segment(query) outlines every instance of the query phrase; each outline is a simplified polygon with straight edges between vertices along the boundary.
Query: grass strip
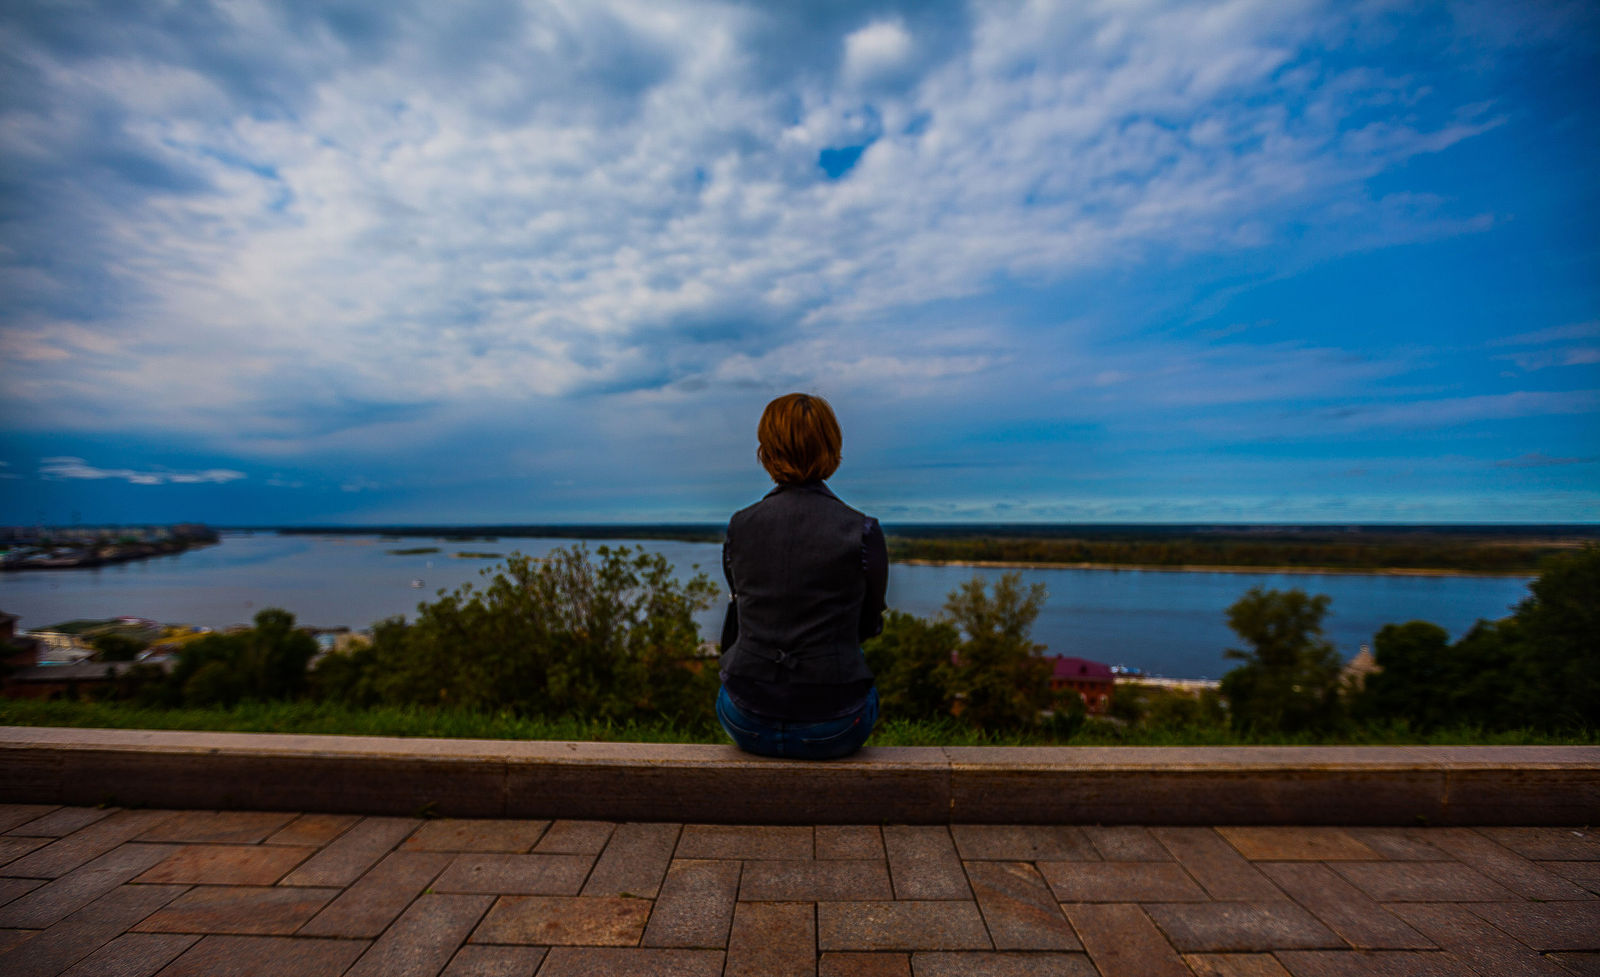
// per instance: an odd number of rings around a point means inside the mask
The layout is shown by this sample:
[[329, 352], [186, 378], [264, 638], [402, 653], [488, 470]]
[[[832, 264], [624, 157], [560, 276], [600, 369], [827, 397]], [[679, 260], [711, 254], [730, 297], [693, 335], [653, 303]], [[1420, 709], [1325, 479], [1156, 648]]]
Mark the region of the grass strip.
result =
[[[61, 700], [11, 700], [0, 700], [0, 725], [479, 739], [671, 743], [727, 743], [722, 730], [709, 724], [662, 721], [617, 721], [568, 717], [537, 717], [416, 707], [381, 707], [362, 709], [309, 701], [244, 703], [231, 708], [146, 708], [128, 704]], [[891, 718], [881, 721], [871, 743], [880, 746], [1026, 746], [1030, 745], [1137, 746], [1345, 745], [1600, 745], [1600, 731], [1551, 734], [1529, 730], [1491, 732], [1464, 727], [1418, 732], [1401, 724], [1355, 728], [1342, 735], [1242, 735], [1225, 728], [1129, 728], [1093, 719], [1065, 740], [1041, 731], [983, 731], [956, 722]]]

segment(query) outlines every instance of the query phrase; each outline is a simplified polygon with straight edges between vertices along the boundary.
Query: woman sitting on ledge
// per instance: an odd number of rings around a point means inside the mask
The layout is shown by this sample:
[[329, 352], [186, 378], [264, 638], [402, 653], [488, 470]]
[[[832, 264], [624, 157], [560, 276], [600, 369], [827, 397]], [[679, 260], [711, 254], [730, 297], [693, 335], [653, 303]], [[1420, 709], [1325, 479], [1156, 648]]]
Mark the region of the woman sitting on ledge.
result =
[[882, 631], [888, 555], [878, 521], [847, 506], [823, 483], [840, 465], [842, 436], [834, 414], [824, 399], [794, 392], [768, 403], [758, 426], [758, 459], [777, 484], [762, 500], [731, 517], [723, 550], [724, 572], [733, 597], [724, 626], [717, 714], [723, 727], [740, 749], [765, 756], [810, 759], [842, 757], [856, 751], [871, 732], [878, 717], [878, 697], [859, 642]]

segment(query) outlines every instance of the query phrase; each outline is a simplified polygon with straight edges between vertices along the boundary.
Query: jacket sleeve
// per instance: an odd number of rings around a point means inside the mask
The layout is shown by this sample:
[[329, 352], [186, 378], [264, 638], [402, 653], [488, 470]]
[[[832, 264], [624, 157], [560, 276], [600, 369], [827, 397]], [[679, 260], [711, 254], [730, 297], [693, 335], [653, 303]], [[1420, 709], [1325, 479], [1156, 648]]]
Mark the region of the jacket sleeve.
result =
[[886, 608], [886, 595], [888, 562], [885, 539], [878, 521], [869, 517], [864, 527], [862, 542], [862, 563], [866, 585], [858, 631], [858, 636], [862, 641], [881, 633], [883, 626], [883, 614]]

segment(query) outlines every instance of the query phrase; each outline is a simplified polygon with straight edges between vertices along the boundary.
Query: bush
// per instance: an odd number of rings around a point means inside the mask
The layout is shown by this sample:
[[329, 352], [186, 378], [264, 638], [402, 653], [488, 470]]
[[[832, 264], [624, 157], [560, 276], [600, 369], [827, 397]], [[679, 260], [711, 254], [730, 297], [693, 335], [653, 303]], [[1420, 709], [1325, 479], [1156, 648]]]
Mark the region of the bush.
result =
[[305, 690], [307, 683], [306, 667], [317, 651], [316, 641], [307, 634], [294, 628], [294, 615], [279, 608], [267, 608], [255, 615], [255, 628], [231, 634], [212, 634], [185, 645], [170, 676], [168, 698], [174, 704], [194, 706], [229, 705], [246, 700], [276, 700], [294, 698]]
[[377, 630], [370, 660], [357, 667], [361, 675], [327, 676], [324, 686], [358, 698], [367, 695], [364, 675], [371, 675], [371, 695], [386, 703], [513, 711], [521, 714], [617, 719], [641, 716], [709, 720], [716, 687], [715, 661], [702, 658], [694, 614], [709, 607], [718, 590], [704, 573], [680, 584], [664, 556], [600, 546], [595, 561], [582, 545], [553, 551], [542, 561], [514, 553], [480, 591], [469, 584], [431, 604], [420, 605], [418, 621], [409, 627], [395, 623]]
[[1221, 681], [1221, 690], [1230, 703], [1232, 724], [1237, 731], [1291, 733], [1328, 730], [1338, 725], [1342, 715], [1340, 692], [1341, 662], [1331, 644], [1322, 637], [1321, 622], [1330, 600], [1326, 595], [1309, 596], [1298, 588], [1282, 592], [1254, 587], [1226, 611], [1230, 627], [1251, 646], [1248, 650], [1229, 649], [1224, 656], [1244, 660], [1245, 664], [1228, 672]]
[[1487, 730], [1590, 730], [1600, 727], [1600, 609], [1600, 547], [1588, 546], [1577, 552], [1552, 558], [1511, 616], [1498, 621], [1480, 621], [1452, 646], [1442, 628], [1423, 622], [1386, 626], [1375, 639], [1374, 658], [1380, 670], [1368, 678], [1365, 690], [1355, 698], [1354, 711], [1368, 721], [1406, 722], [1420, 729], [1439, 729], [1467, 724]]
[[885, 614], [883, 632], [864, 643], [863, 649], [868, 666], [874, 671], [883, 714], [901, 718], [936, 720], [949, 717], [953, 698], [950, 688], [953, 658], [960, 644], [960, 637], [954, 625], [943, 621], [929, 622], [910, 614], [891, 610]]

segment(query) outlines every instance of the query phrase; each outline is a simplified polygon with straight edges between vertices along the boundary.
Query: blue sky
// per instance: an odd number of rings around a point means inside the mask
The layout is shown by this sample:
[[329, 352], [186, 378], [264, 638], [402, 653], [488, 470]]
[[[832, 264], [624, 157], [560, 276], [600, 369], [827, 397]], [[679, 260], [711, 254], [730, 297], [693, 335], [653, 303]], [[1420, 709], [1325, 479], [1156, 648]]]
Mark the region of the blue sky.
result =
[[0, 522], [402, 522], [718, 521], [765, 490], [753, 433], [763, 403], [793, 389], [828, 396], [845, 426], [845, 462], [832, 485], [860, 508], [897, 521], [1596, 521], [1600, 509], [1600, 16], [1585, 2], [845, 3], [315, 3], [18, 3], [0, 15]]

